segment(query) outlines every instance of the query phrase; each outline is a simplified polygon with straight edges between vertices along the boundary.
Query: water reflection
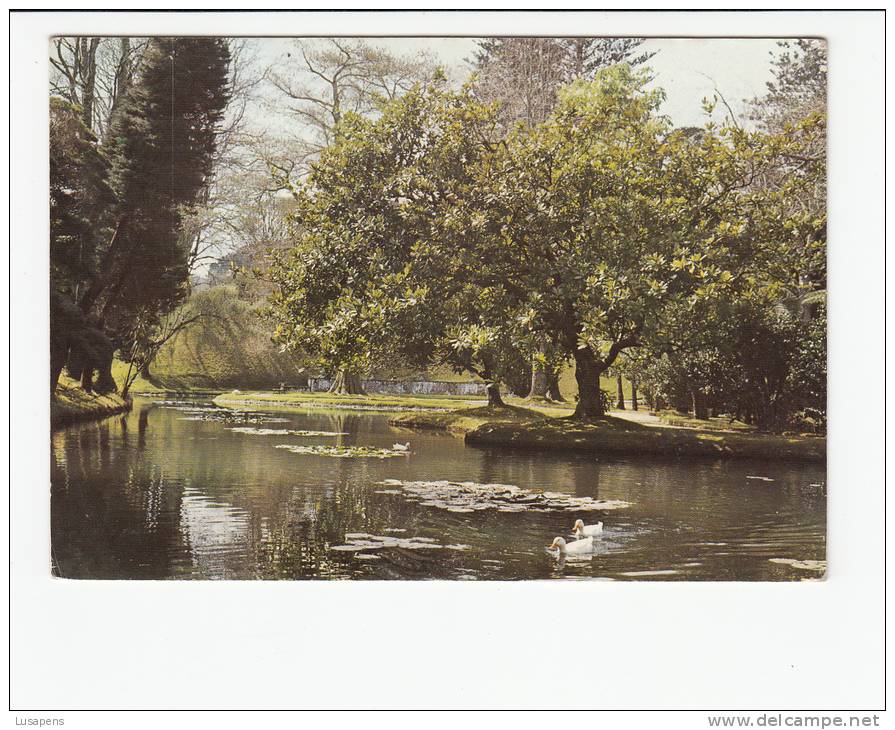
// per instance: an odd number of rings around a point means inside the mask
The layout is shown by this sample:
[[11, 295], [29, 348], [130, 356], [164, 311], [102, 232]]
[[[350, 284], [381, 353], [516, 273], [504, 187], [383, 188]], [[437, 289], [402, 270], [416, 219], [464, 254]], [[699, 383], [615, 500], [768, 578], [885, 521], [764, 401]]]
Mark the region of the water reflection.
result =
[[[196, 421], [176, 405], [138, 401], [132, 413], [97, 423], [70, 427], [52, 434], [52, 527], [54, 572], [72, 578], [371, 579], [478, 579], [575, 578], [693, 580], [795, 580], [817, 578], [818, 572], [803, 567], [825, 557], [825, 475], [822, 466], [729, 462], [607, 461], [581, 455], [556, 455], [469, 448], [459, 439], [444, 434], [397, 432], [383, 415], [320, 411], [237, 415], [207, 411]], [[456, 513], [423, 504], [399, 487], [381, 484], [384, 480], [497, 483], [585, 498], [632, 503], [628, 508], [586, 513], [482, 510]], [[569, 537], [577, 516], [606, 523], [595, 553], [584, 560], [558, 560], [544, 549], [555, 536]], [[413, 454], [401, 459], [335, 458], [295, 453], [274, 447], [281, 443], [387, 447], [410, 440]], [[337, 550], [351, 533], [398, 537], [406, 541], [377, 549]], [[343, 436], [265, 435], [229, 430], [245, 421], [258, 428], [338, 432]], [[420, 539], [444, 546], [467, 545], [468, 549], [418, 549]]]

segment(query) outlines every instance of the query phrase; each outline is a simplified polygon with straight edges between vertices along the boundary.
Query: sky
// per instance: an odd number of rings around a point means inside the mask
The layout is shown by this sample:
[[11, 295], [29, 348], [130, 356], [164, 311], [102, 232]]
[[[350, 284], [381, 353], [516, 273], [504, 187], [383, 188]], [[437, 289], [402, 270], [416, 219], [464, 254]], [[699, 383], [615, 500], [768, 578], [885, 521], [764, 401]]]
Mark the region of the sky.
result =
[[[658, 51], [649, 63], [656, 76], [653, 83], [666, 91], [666, 100], [661, 111], [670, 117], [676, 126], [701, 126], [706, 120], [702, 105], [703, 98], [712, 96], [716, 86], [737, 115], [744, 110], [743, 100], [764, 94], [766, 82], [771, 79], [770, 54], [777, 46], [776, 39], [726, 38], [649, 38], [642, 46], [643, 50]], [[472, 58], [476, 45], [475, 38], [377, 38], [374, 42], [396, 53], [427, 51], [436, 57], [461, 80], [472, 70], [466, 59]], [[293, 40], [282, 38], [256, 39], [261, 63], [272, 63], [282, 54], [293, 47]]]

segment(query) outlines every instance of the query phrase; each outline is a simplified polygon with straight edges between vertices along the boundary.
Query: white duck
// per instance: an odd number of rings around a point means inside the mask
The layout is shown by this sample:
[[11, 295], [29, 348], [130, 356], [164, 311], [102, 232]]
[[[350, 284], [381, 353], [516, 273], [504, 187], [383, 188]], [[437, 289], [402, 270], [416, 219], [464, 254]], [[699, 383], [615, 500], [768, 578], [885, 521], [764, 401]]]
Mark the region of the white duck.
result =
[[410, 442], [408, 442], [403, 444], [399, 443], [394, 443], [392, 448], [396, 451], [400, 451], [405, 452], [409, 450], [410, 446]]
[[588, 537], [568, 543], [561, 537], [556, 537], [548, 548], [550, 550], [558, 550], [559, 556], [572, 555], [579, 555], [588, 554], [593, 552], [593, 537]]
[[582, 519], [577, 519], [573, 527], [573, 533], [580, 539], [586, 537], [592, 537], [601, 534], [603, 531], [603, 523], [599, 522], [593, 525], [585, 525]]

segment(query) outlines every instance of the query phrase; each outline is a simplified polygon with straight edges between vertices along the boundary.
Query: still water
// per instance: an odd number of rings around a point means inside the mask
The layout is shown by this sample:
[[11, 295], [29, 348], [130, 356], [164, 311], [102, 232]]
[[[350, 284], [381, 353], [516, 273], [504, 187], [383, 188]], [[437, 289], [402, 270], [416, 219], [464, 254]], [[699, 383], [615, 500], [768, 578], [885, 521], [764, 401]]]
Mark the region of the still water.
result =
[[[54, 574], [67, 578], [132, 579], [432, 579], [797, 580], [822, 578], [826, 528], [826, 485], [823, 465], [721, 461], [626, 460], [474, 448], [450, 434], [401, 430], [388, 425], [388, 414], [325, 410], [245, 412], [221, 410], [204, 401], [179, 402], [138, 399], [130, 413], [52, 433], [52, 553]], [[545, 550], [556, 535], [572, 541], [571, 529], [576, 518], [605, 524], [590, 556], [561, 558]], [[391, 458], [335, 458], [349, 446], [391, 450], [394, 443], [409, 444], [407, 451]], [[312, 453], [319, 446], [335, 448], [328, 453]]]

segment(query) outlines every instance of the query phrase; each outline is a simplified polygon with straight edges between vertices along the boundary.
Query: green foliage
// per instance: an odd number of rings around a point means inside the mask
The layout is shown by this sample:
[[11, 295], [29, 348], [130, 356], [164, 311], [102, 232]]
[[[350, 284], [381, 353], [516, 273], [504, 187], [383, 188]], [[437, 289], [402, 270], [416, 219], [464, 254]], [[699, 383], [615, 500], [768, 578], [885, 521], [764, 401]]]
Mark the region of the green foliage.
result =
[[500, 281], [480, 281], [464, 275], [471, 267], [482, 267], [473, 240], [461, 240], [476, 233], [478, 207], [473, 209], [472, 230], [464, 201], [476, 192], [484, 161], [494, 153], [493, 135], [495, 122], [493, 109], [474, 103], [468, 89], [455, 94], [435, 85], [415, 90], [385, 106], [375, 122], [355, 116], [345, 119], [339, 143], [324, 152], [305, 186], [297, 192], [299, 202], [292, 217], [295, 246], [285, 254], [276, 255], [268, 274], [279, 286], [271, 301], [278, 324], [275, 338], [285, 346], [315, 353], [328, 367], [365, 371], [396, 360], [417, 368], [440, 362], [478, 374], [487, 380], [499, 378], [512, 340], [505, 318], [508, 293]]
[[154, 386], [171, 389], [204, 388], [213, 389], [277, 387], [282, 382], [293, 384], [307, 376], [304, 359], [293, 354], [283, 353], [270, 341], [269, 326], [258, 307], [239, 298], [237, 288], [231, 284], [196, 291], [185, 305], [188, 317], [201, 317], [178, 333], [160, 349], [152, 364], [149, 377]]
[[[107, 182], [108, 163], [93, 134], [82, 121], [80, 109], [58, 98], [50, 98], [50, 339], [51, 389], [55, 386], [63, 365], [68, 361], [70, 373], [80, 379], [84, 368], [110, 364], [114, 347], [98, 326], [77, 305], [78, 294], [96, 272], [104, 238], [108, 233], [109, 211], [115, 197]], [[104, 379], [103, 389], [115, 385]]]
[[819, 432], [826, 432], [827, 418], [827, 327], [826, 304], [821, 304], [812, 320], [796, 330], [796, 343], [786, 383], [790, 398], [789, 409], [792, 414], [791, 419], [797, 426], [807, 427]]
[[826, 390], [826, 320], [823, 307], [817, 317], [807, 322], [800, 321], [783, 308], [763, 306], [740, 301], [734, 306], [719, 310], [703, 323], [704, 330], [698, 343], [691, 338], [691, 348], [672, 350], [658, 356], [646, 351], [639, 353], [634, 368], [643, 387], [655, 402], [660, 399], [682, 411], [689, 410], [695, 393], [704, 398], [707, 406], [765, 430], [792, 428], [820, 431], [825, 430]]
[[82, 120], [79, 109], [57, 97], [51, 97], [50, 102], [50, 251], [51, 279], [57, 292], [72, 297], [80, 284], [95, 274], [99, 253], [108, 231], [110, 209], [115, 199], [107, 180], [109, 163], [96, 138]]
[[822, 113], [826, 112], [827, 88], [827, 54], [826, 41], [819, 39], [799, 39], [792, 41], [778, 41], [779, 50], [772, 62], [774, 79], [767, 83], [767, 92], [764, 97], [753, 101], [753, 117], [767, 128], [778, 129], [812, 113]]

